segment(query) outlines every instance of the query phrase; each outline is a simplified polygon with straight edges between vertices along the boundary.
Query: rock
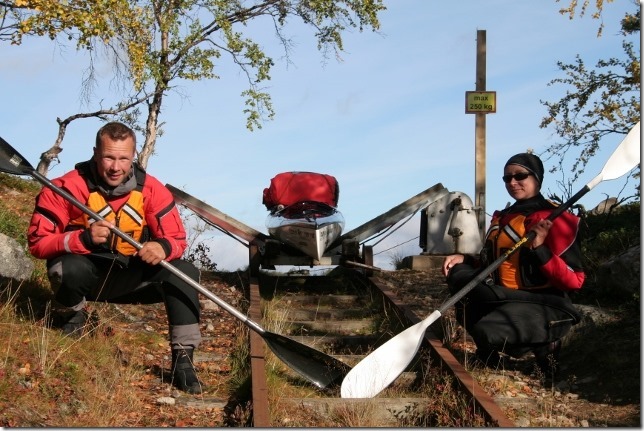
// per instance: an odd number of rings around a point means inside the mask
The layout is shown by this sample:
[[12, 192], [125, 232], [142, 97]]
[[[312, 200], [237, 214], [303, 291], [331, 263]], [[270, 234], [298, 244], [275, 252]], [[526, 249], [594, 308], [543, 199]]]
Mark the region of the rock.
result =
[[598, 268], [597, 273], [598, 284], [602, 290], [608, 291], [612, 294], [623, 296], [626, 298], [631, 297], [640, 292], [640, 265], [641, 249], [639, 244], [630, 248], [621, 254], [610, 260], [604, 263]]
[[157, 398], [156, 403], [162, 405], [175, 405], [176, 401], [174, 398], [170, 397], [159, 397], [161, 398]]
[[587, 336], [595, 332], [598, 327], [608, 322], [615, 321], [617, 317], [598, 307], [587, 305], [575, 304], [575, 307], [581, 315], [581, 320], [578, 324], [573, 326], [567, 335], [563, 339], [563, 343], [567, 344], [570, 339]]
[[613, 207], [613, 206], [617, 204], [617, 198], [613, 197], [611, 197], [604, 200], [598, 204], [595, 208], [590, 211], [589, 210], [589, 214], [594, 215], [604, 214], [609, 212]]
[[515, 423], [518, 427], [528, 427], [530, 426], [530, 422], [529, 418], [528, 418], [523, 417], [516, 420]]
[[217, 311], [218, 311], [220, 307], [214, 302], [211, 300], [204, 300], [200, 299], [199, 301], [202, 310]]
[[22, 281], [29, 279], [34, 269], [34, 265], [33, 261], [29, 259], [24, 249], [16, 240], [1, 233], [0, 234], [0, 277]]

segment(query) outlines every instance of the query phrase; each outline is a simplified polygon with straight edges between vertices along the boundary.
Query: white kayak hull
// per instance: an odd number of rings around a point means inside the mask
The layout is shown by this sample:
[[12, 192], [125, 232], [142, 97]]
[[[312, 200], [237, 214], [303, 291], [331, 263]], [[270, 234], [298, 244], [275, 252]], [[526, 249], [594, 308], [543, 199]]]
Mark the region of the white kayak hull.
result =
[[316, 260], [320, 260], [329, 247], [341, 234], [345, 224], [343, 215], [334, 208], [320, 203], [300, 202], [268, 215], [266, 222], [266, 226], [271, 237], [298, 250]]

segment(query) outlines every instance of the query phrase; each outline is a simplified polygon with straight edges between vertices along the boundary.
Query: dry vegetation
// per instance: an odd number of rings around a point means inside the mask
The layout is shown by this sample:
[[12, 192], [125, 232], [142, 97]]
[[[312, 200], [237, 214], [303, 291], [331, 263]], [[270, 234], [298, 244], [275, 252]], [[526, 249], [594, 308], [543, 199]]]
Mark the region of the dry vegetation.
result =
[[[267, 363], [267, 373], [271, 382], [268, 389], [272, 424], [276, 426], [301, 427], [406, 427], [478, 427], [488, 425], [480, 412], [473, 408], [469, 400], [454, 384], [454, 378], [439, 367], [434, 366], [427, 351], [413, 362], [414, 369], [424, 377], [414, 384], [407, 378], [400, 379], [406, 383], [394, 384], [382, 391], [376, 399], [350, 402], [339, 398], [339, 387], [323, 392], [301, 383], [302, 379], [271, 354]], [[325, 277], [278, 278], [264, 285], [280, 285], [268, 296], [271, 300], [264, 303], [264, 324], [271, 330], [282, 334], [319, 336], [349, 334], [353, 336], [380, 333], [393, 335], [404, 329], [399, 316], [392, 312], [382, 313], [383, 309], [390, 311], [378, 295], [369, 295], [365, 278], [350, 269], [337, 268]], [[300, 302], [294, 299], [303, 291], [314, 297], [318, 295], [357, 295], [359, 300], [345, 304], [351, 311], [340, 305], [335, 306], [343, 309], [342, 317], [361, 321], [365, 316], [369, 324], [353, 326], [349, 324], [346, 328], [301, 329], [298, 322], [285, 326], [284, 322], [291, 320], [288, 313], [314, 309], [324, 314], [328, 308], [317, 299]], [[360, 347], [334, 345], [333, 352], [343, 355], [343, 360], [353, 366], [359, 359]], [[390, 400], [406, 400], [397, 403]], [[322, 316], [320, 324], [326, 320]]]
[[[583, 304], [592, 301], [595, 307], [611, 318], [566, 339], [561, 357], [561, 375], [553, 381], [535, 372], [533, 360], [530, 356], [515, 361], [506, 356], [497, 370], [479, 366], [473, 359], [475, 345], [454, 319], [452, 310], [448, 311], [442, 320], [442, 325], [431, 327], [436, 333], [442, 335], [444, 342], [480, 383], [502, 406], [508, 417], [519, 426], [540, 427], [545, 426], [568, 427], [632, 427], [641, 425], [640, 344], [640, 315], [639, 300], [601, 300], [595, 295], [576, 298], [576, 303]], [[381, 273], [382, 277], [390, 287], [405, 303], [414, 304], [414, 311], [421, 316], [426, 315], [436, 307], [429, 304], [427, 292], [436, 290], [436, 286], [444, 285], [444, 279], [438, 270], [428, 272], [400, 270]]]
[[[4, 346], [0, 371], [0, 425], [27, 427], [176, 427], [183, 426], [206, 427], [239, 425], [231, 401], [240, 385], [236, 379], [240, 370], [231, 370], [238, 339], [239, 326], [236, 320], [220, 310], [207, 309], [203, 311], [202, 328], [205, 340], [196, 356], [198, 373], [205, 385], [205, 392], [198, 396], [190, 396], [173, 388], [170, 378], [170, 362], [165, 311], [162, 304], [144, 306], [97, 304], [91, 305], [101, 318], [96, 330], [78, 339], [63, 337], [57, 330], [46, 327], [44, 318], [38, 319], [33, 314], [22, 315], [16, 303], [5, 299], [0, 312], [0, 343]], [[202, 285], [219, 292], [226, 301], [238, 304], [243, 295], [234, 286], [215, 277], [205, 277]], [[16, 300], [20, 295], [20, 287], [4, 286], [3, 293], [13, 292]]]
[[[167, 337], [168, 331], [163, 304], [141, 306], [98, 304], [92, 302], [91, 307], [101, 318], [94, 332], [77, 339], [63, 337], [59, 331], [48, 327], [51, 314], [47, 307], [51, 292], [45, 274], [44, 262], [34, 260], [36, 270], [30, 279], [21, 283], [4, 279], [0, 280], [0, 372], [0, 427], [163, 427], [186, 426], [205, 427], [222, 426], [228, 421], [235, 422], [234, 411], [229, 413], [228, 403], [237, 387], [237, 373], [231, 370], [230, 352], [234, 350], [240, 325], [227, 313], [204, 304], [202, 328], [205, 339], [196, 357], [200, 377], [207, 387], [201, 396], [187, 396], [175, 390], [169, 379], [170, 358]], [[25, 232], [32, 209], [34, 196], [40, 187], [37, 183], [0, 174], [0, 231], [25, 245]], [[242, 279], [236, 274], [220, 274], [209, 277], [207, 273], [201, 283], [231, 304], [239, 305], [243, 302]]]
[[[36, 269], [31, 279], [22, 283], [0, 280], [0, 427], [208, 427], [249, 425], [247, 350], [244, 342], [247, 329], [226, 312], [204, 305], [202, 328], [205, 338], [196, 367], [207, 388], [201, 396], [188, 396], [175, 391], [169, 381], [169, 352], [164, 305], [134, 306], [92, 305], [101, 317], [94, 334], [77, 340], [64, 337], [46, 325], [48, 310], [45, 305], [50, 295], [42, 261], [35, 261]], [[473, 369], [482, 384], [490, 393], [507, 398], [520, 398], [534, 408], [518, 408], [516, 404], [507, 404], [508, 416], [520, 426], [550, 426], [565, 427], [588, 426], [640, 426], [640, 321], [639, 298], [611, 303], [588, 297], [580, 300], [600, 306], [616, 317], [565, 347], [562, 360], [566, 377], [561, 385], [544, 386], [538, 376], [530, 376], [521, 363], [509, 363], [504, 370]], [[29, 181], [19, 180], [0, 174], [0, 231], [24, 243], [24, 234], [38, 186]], [[296, 417], [297, 411], [282, 410], [280, 400], [285, 393], [276, 378], [271, 388], [276, 426], [369, 426], [369, 404], [364, 410], [336, 411], [324, 417]], [[421, 315], [431, 308], [425, 302], [429, 288], [444, 281], [427, 273], [402, 269], [381, 274], [405, 302], [416, 304]], [[243, 291], [247, 286], [245, 273], [205, 273], [202, 284], [239, 309], [244, 309]], [[431, 408], [434, 426], [464, 426], [455, 419], [454, 409], [468, 410], [445, 392], [445, 399], [438, 399]], [[455, 355], [466, 363], [473, 348], [454, 323], [445, 330], [453, 335], [450, 342]], [[450, 386], [450, 381], [434, 380], [429, 383], [433, 389]], [[407, 424], [418, 426], [412, 417]]]

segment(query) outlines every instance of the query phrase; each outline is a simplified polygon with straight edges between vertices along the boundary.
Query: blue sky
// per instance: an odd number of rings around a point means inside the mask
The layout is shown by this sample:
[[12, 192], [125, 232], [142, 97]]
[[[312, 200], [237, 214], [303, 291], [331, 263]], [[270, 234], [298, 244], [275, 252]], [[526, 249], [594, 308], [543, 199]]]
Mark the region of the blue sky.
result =
[[[474, 115], [465, 114], [465, 92], [475, 90], [477, 30], [487, 30], [487, 90], [497, 92], [497, 113], [487, 115], [487, 182], [486, 213], [505, 206], [510, 199], [500, 179], [506, 159], [531, 147], [538, 154], [559, 140], [551, 130], [538, 128], [546, 111], [540, 100], [556, 101], [566, 92], [564, 87], [547, 87], [548, 81], [561, 76], [556, 61], [571, 63], [579, 53], [588, 65], [622, 53], [619, 19], [634, 6], [630, 0], [620, 0], [605, 5], [603, 37], [596, 38], [599, 22], [587, 16], [571, 20], [557, 12], [569, 1], [465, 0], [457, 1], [400, 0], [387, 2], [379, 33], [355, 31], [345, 35], [341, 61], [323, 58], [309, 29], [294, 23], [285, 30], [295, 44], [288, 65], [270, 27], [261, 22], [251, 23], [247, 28], [276, 62], [269, 85], [277, 117], [252, 133], [246, 129], [241, 93], [245, 88], [244, 79], [235, 67], [225, 62], [216, 70], [221, 80], [184, 84], [165, 99], [162, 117], [165, 132], [148, 164], [148, 171], [164, 182], [176, 186], [263, 233], [267, 212], [261, 201], [263, 191], [275, 174], [286, 171], [314, 171], [335, 175], [341, 187], [339, 207], [346, 220], [345, 231], [353, 229], [439, 182], [448, 189], [474, 196]], [[47, 40], [27, 40], [21, 47], [1, 44], [0, 80], [3, 90], [1, 135], [35, 166], [42, 152], [51, 146], [57, 135], [56, 119], [96, 109], [82, 104], [80, 85], [88, 59], [71, 47], [56, 46]], [[51, 169], [49, 177], [59, 176], [90, 155], [98, 120], [75, 120], [68, 129], [59, 164]], [[376, 265], [388, 269], [393, 257], [421, 253], [416, 240], [406, 242], [420, 234], [418, 216], [374, 249]], [[247, 266], [247, 248], [220, 233], [211, 232], [204, 236], [220, 269], [235, 269]], [[574, 187], [575, 192], [594, 177], [622, 138], [615, 136], [605, 138], [605, 153], [599, 155]], [[616, 195], [625, 183], [615, 180], [601, 184], [580, 201], [589, 208], [609, 195]], [[112, 70], [108, 62], [96, 64], [102, 83], [93, 99], [113, 102]], [[544, 191], [561, 193], [556, 184], [557, 175], [545, 174]]]

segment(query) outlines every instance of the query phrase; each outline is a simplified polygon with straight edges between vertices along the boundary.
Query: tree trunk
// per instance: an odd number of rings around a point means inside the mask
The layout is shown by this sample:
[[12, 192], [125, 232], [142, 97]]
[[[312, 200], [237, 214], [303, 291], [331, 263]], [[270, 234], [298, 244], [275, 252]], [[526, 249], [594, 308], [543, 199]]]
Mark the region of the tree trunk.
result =
[[46, 177], [51, 164], [54, 160], [58, 160], [58, 154], [63, 151], [62, 144], [66, 132], [66, 128], [69, 123], [67, 120], [61, 121], [58, 117], [57, 121], [59, 125], [58, 135], [54, 144], [50, 149], [42, 153], [38, 164], [36, 170], [38, 173]]
[[[148, 106], [148, 117], [146, 121], [146, 131], [145, 140], [141, 150], [138, 155], [138, 162], [143, 169], [147, 169], [148, 160], [154, 153], [158, 131], [158, 119], [160, 110], [162, 105], [163, 91], [159, 89], [155, 94], [151, 102]], [[161, 87], [159, 84], [157, 88]]]

